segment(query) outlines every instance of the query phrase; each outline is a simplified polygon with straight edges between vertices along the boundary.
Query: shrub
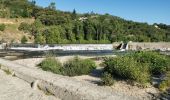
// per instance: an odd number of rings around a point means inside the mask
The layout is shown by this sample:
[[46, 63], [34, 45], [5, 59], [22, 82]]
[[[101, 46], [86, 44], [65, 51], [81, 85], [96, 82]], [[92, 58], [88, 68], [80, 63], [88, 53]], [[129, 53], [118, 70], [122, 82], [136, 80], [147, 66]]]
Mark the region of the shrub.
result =
[[162, 81], [159, 86], [159, 89], [162, 91], [166, 91], [169, 87], [170, 89], [170, 72], [167, 72], [166, 76], [166, 80]]
[[56, 57], [49, 56], [39, 64], [40, 68], [41, 68], [45, 71], [50, 71], [57, 74], [60, 74], [61, 71], [60, 70], [62, 66], [62, 64], [56, 59], [54, 58]]
[[162, 55], [156, 52], [151, 52], [142, 51], [135, 53], [130, 56], [135, 58], [133, 59], [135, 59], [140, 63], [148, 63], [149, 65], [149, 69], [151, 74], [152, 72], [152, 75], [157, 75], [162, 74], [169, 70], [170, 65], [169, 62], [170, 61], [168, 57], [164, 55]]
[[102, 85], [110, 86], [114, 84], [114, 81], [112, 75], [107, 72], [103, 73], [101, 80], [102, 80]]
[[25, 33], [30, 31], [31, 30], [31, 26], [28, 24], [24, 22], [22, 22], [18, 28], [18, 30], [22, 31], [26, 32]]
[[149, 74], [148, 69], [148, 65], [146, 64], [141, 64], [137, 62], [134, 58], [126, 56], [123, 57], [119, 56], [121, 57], [113, 58], [106, 58], [104, 63], [106, 66], [104, 70], [109, 73], [113, 75], [115, 75], [122, 78], [133, 80], [143, 84], [148, 82], [149, 80], [150, 75]]
[[159, 89], [162, 91], [166, 91], [170, 86], [170, 80], [166, 80], [160, 83], [162, 84], [159, 85]]
[[88, 74], [94, 69], [96, 68], [95, 62], [91, 61], [93, 60], [87, 59], [81, 59], [77, 57], [73, 57], [75, 58], [71, 59], [65, 63], [62, 69], [62, 72], [64, 75], [71, 76], [83, 75]]
[[28, 41], [25, 35], [24, 35], [21, 40], [21, 43], [24, 44]]
[[6, 26], [4, 25], [6, 24], [0, 24], [0, 31], [4, 31]]
[[75, 57], [72, 59], [71, 59], [64, 64], [64, 66], [62, 66], [62, 64], [56, 59], [50, 55], [48, 56], [47, 56], [45, 60], [44, 60], [39, 64], [40, 68], [41, 68], [46, 71], [50, 71], [54, 73], [59, 74], [70, 76], [74, 76], [79, 75], [89, 74], [92, 70], [96, 68], [95, 62], [91, 61], [93, 60], [87, 59], [84, 60], [77, 57]]

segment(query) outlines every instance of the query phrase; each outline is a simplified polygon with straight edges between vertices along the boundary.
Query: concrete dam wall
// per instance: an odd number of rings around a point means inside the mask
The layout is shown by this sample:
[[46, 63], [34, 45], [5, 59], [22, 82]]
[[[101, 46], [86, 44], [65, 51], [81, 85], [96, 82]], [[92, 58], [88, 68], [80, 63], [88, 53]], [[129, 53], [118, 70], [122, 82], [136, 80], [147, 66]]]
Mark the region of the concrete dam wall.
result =
[[128, 43], [128, 49], [131, 50], [155, 50], [166, 51], [170, 51], [170, 42], [151, 42], [153, 43], [149, 42], [140, 42], [142, 43], [138, 42], [130, 42], [132, 43]]

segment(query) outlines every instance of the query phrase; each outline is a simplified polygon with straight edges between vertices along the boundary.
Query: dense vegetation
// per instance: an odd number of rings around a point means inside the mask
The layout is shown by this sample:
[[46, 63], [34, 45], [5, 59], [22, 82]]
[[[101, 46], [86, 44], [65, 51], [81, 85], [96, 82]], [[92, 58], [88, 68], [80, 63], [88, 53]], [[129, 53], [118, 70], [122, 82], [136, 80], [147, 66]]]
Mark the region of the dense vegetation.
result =
[[105, 70], [105, 72], [107, 72], [112, 75], [120, 77], [124, 79], [128, 79], [131, 80], [136, 81], [143, 84], [151, 82], [150, 78], [154, 75], [159, 75], [166, 74], [169, 70], [170, 72], [170, 66], [169, 61], [170, 63], [170, 58], [168, 57], [155, 52], [150, 52], [140, 51], [142, 52], [137, 52], [133, 54], [123, 56], [119, 56], [115, 58], [106, 58], [104, 64], [106, 65]]
[[170, 88], [170, 73], [169, 71], [166, 75], [166, 79], [162, 81], [160, 85], [159, 84], [159, 88], [161, 91], [165, 91]]
[[106, 72], [102, 74], [101, 81], [102, 79], [101, 85], [103, 85], [110, 86], [114, 84], [114, 80], [112, 75], [110, 73]]
[[57, 59], [54, 58], [56, 57], [49, 56], [39, 64], [40, 68], [41, 68], [46, 71], [50, 71], [54, 73], [59, 74], [61, 73], [61, 69], [62, 65]]
[[48, 7], [44, 8], [37, 6], [35, 1], [21, 0], [0, 0], [0, 17], [9, 18], [34, 18], [37, 20], [31, 25], [27, 25], [26, 23], [22, 23], [19, 29], [34, 35], [36, 44], [37, 43], [50, 43], [48, 44], [57, 43], [109, 43], [117, 41], [130, 41], [149, 42], [166, 41], [170, 41], [170, 25], [160, 24], [149, 25], [146, 23], [141, 23], [130, 21], [125, 20], [121, 18], [107, 14], [102, 15], [94, 13], [94, 12], [84, 14], [80, 14], [76, 13], [76, 10], [73, 10], [73, 12], [67, 12], [56, 10], [55, 3], [51, 3]]
[[81, 59], [77, 57], [73, 57], [75, 58], [71, 59], [64, 64], [63, 69], [62, 67], [63, 73], [64, 75], [73, 76], [85, 75], [90, 73], [90, 72], [96, 68], [96, 66], [95, 62], [89, 59]]
[[25, 35], [24, 35], [21, 40], [21, 43], [24, 44], [28, 41]]
[[50, 71], [57, 74], [60, 74], [68, 76], [74, 76], [83, 75], [90, 74], [90, 72], [96, 68], [96, 67], [95, 63], [91, 60], [87, 59], [80, 59], [79, 57], [75, 57], [72, 59], [71, 59], [63, 64], [63, 65], [56, 59], [53, 57], [49, 56], [39, 64], [40, 68], [41, 68], [46, 71]]
[[6, 26], [4, 24], [0, 24], [0, 31], [4, 31]]

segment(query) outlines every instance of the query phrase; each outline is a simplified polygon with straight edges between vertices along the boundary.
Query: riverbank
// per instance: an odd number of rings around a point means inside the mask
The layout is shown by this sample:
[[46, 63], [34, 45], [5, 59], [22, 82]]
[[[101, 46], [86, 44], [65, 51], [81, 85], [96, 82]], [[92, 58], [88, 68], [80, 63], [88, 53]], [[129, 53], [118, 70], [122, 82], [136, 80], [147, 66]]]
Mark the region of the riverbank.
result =
[[[119, 93], [122, 93], [128, 96], [137, 97], [137, 98], [143, 100], [141, 99], [149, 100], [153, 98], [159, 94], [159, 90], [155, 88], [152, 86], [145, 88], [140, 88], [136, 86], [133, 86], [129, 84], [125, 81], [123, 81], [119, 80], [121, 81], [116, 81], [116, 82], [113, 86], [109, 87], [105, 86], [104, 88], [108, 88]], [[88, 83], [97, 85], [97, 84], [101, 82], [100, 76], [99, 78], [98, 75], [93, 75], [97, 73], [94, 73], [93, 72], [89, 75], [85, 75], [72, 77], [73, 78], [79, 81], [80, 81]], [[13, 62], [27, 66], [32, 68], [36, 68], [37, 69], [36, 65], [41, 62], [44, 58], [31, 58], [29, 59], [24, 59], [13, 61]], [[101, 66], [102, 60], [95, 60], [94, 57], [80, 56], [79, 56], [80, 58], [85, 59], [94, 59], [94, 60], [96, 63], [98, 67], [97, 70], [102, 70], [103, 66]], [[75, 56], [65, 56], [63, 57], [56, 57], [59, 61], [63, 63], [69, 59], [73, 58]]]

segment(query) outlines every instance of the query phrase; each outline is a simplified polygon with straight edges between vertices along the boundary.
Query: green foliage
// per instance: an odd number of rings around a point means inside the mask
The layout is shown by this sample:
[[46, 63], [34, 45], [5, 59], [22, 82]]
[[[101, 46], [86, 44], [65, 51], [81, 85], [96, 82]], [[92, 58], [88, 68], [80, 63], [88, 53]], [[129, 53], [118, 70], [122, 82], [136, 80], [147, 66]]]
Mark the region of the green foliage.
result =
[[[147, 83], [150, 81], [150, 77], [153, 75], [167, 74], [165, 73], [170, 70], [170, 61], [169, 57], [160, 54], [156, 52], [144, 51], [139, 51], [141, 52], [137, 52], [125, 55], [126, 56], [119, 56], [115, 58], [106, 58], [104, 63], [106, 67], [105, 68], [105, 72], [107, 72], [115, 76], [121, 77], [121, 78], [133, 80], [143, 84]], [[160, 88], [164, 88], [164, 85], [166, 85], [168, 81], [164, 82], [163, 82], [161, 86], [160, 84]]]
[[0, 24], [0, 31], [4, 31], [6, 26], [4, 25], [6, 24]]
[[24, 31], [26, 34], [26, 32], [30, 32], [31, 26], [28, 24], [24, 22], [22, 22], [18, 28], [20, 31]]
[[50, 71], [54, 73], [59, 74], [70, 76], [74, 76], [81, 75], [89, 74], [92, 70], [96, 68], [96, 67], [95, 63], [91, 60], [87, 59], [84, 60], [77, 57], [75, 57], [72, 59], [71, 59], [68, 61], [63, 65], [56, 59], [54, 58], [56, 57], [51, 56], [47, 56], [45, 60], [44, 60], [39, 64], [40, 68], [41, 68], [46, 71]]
[[37, 34], [40, 32], [42, 32], [40, 31], [44, 28], [43, 25], [39, 19], [36, 19], [32, 25], [31, 24], [31, 29], [30, 33], [35, 36]]
[[44, 34], [38, 33], [37, 33], [35, 37], [35, 43], [38, 44], [45, 44], [46, 43], [45, 36], [42, 35]]
[[61, 40], [60, 36], [59, 27], [51, 27], [45, 31], [46, 37], [46, 42], [49, 44], [53, 44], [60, 43], [60, 38]]
[[162, 81], [160, 85], [159, 83], [159, 88], [161, 91], [165, 91], [170, 88], [170, 72], [167, 72], [166, 76], [166, 80]]
[[[4, 8], [9, 9], [9, 11], [4, 10], [7, 12], [11, 12], [9, 13], [11, 18], [26, 17], [30, 17], [33, 6], [30, 2], [27, 1], [29, 0], [6, 0], [0, 4], [3, 5]], [[8, 16], [3, 16], [6, 17]]]
[[103, 74], [101, 79], [102, 81], [102, 85], [110, 86], [114, 84], [114, 81], [112, 75], [106, 72], [104, 73]]
[[150, 75], [149, 74], [147, 64], [141, 64], [139, 63], [133, 58], [125, 56], [125, 57], [108, 58], [106, 58], [104, 64], [106, 65], [105, 70], [107, 72], [113, 75], [118, 76], [122, 78], [133, 80], [143, 84], [148, 82], [149, 80]]
[[71, 59], [65, 63], [62, 70], [64, 75], [71, 76], [85, 75], [90, 73], [92, 70], [96, 68], [95, 62], [91, 61], [93, 60], [87, 59], [84, 60], [77, 57], [73, 57], [75, 58]]
[[166, 80], [166, 81], [161, 82], [160, 86], [159, 84], [159, 89], [162, 91], [166, 91], [166, 88], [167, 90], [170, 86], [170, 80]]
[[140, 63], [145, 63], [149, 64], [149, 69], [151, 74], [152, 72], [152, 75], [159, 74], [157, 75], [162, 74], [169, 70], [170, 64], [169, 65], [170, 60], [167, 56], [159, 54], [160, 53], [154, 52], [149, 52], [142, 51], [135, 53], [131, 55], [135, 59]]
[[21, 43], [24, 44], [28, 41], [25, 35], [24, 35], [21, 40]]
[[62, 64], [56, 59], [54, 58], [56, 57], [51, 56], [47, 56], [45, 60], [44, 60], [39, 64], [40, 68], [41, 68], [46, 71], [50, 71], [57, 74], [60, 74], [61, 71], [60, 70], [62, 66]]
[[[0, 17], [7, 18], [21, 18], [19, 17], [27, 18], [27, 17], [36, 19], [35, 23], [31, 25], [31, 28], [30, 33], [36, 37], [37, 32], [38, 33], [44, 33], [45, 29], [51, 26], [61, 27], [61, 29], [59, 29], [55, 30], [55, 33], [51, 32], [50, 32], [54, 37], [59, 35], [60, 33], [60, 38], [62, 38], [62, 40], [57, 39], [53, 39], [53, 41], [46, 41], [46, 43], [100, 43], [110, 43], [120, 41], [127, 41], [148, 42], [169, 41], [170, 41], [170, 26], [168, 25], [162, 24], [158, 24], [150, 25], [146, 23], [142, 23], [130, 21], [125, 20], [121, 18], [107, 14], [103, 15], [93, 13], [80, 14], [76, 13], [76, 10], [73, 10], [73, 12], [67, 12], [56, 10], [56, 8], [55, 3], [52, 2], [49, 6], [45, 8], [35, 5], [36, 1], [22, 0], [6, 0], [2, 2], [0, 2]], [[51, 27], [48, 31], [52, 30], [53, 31], [54, 31]], [[24, 28], [20, 28], [25, 30], [25, 26]], [[157, 26], [159, 27], [154, 27]]]

